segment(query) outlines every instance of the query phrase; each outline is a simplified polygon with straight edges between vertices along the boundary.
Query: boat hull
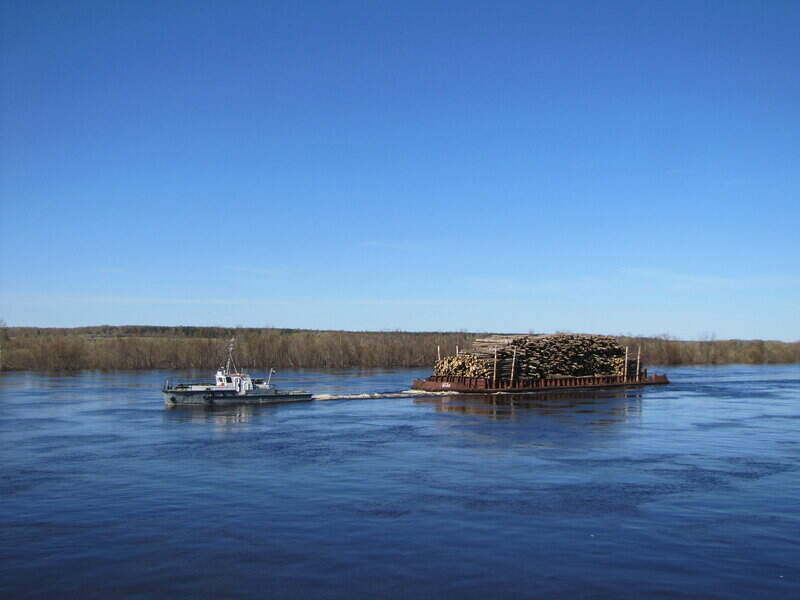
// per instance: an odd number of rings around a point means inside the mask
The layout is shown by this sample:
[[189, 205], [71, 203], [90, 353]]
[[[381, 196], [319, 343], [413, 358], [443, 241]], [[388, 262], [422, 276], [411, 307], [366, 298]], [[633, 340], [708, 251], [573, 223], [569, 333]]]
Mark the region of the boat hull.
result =
[[531, 393], [557, 390], [606, 388], [669, 384], [666, 375], [653, 375], [648, 377], [596, 376], [592, 377], [568, 377], [518, 381], [513, 383], [505, 382], [498, 382], [494, 386], [491, 379], [474, 377], [432, 376], [424, 380], [415, 380], [412, 384], [412, 389], [431, 392], [437, 392], [448, 391], [466, 393]]
[[254, 391], [244, 394], [239, 394], [234, 390], [167, 390], [162, 391], [162, 395], [167, 406], [223, 406], [248, 404], [249, 405], [262, 405], [312, 401], [312, 393], [298, 391], [260, 390]]

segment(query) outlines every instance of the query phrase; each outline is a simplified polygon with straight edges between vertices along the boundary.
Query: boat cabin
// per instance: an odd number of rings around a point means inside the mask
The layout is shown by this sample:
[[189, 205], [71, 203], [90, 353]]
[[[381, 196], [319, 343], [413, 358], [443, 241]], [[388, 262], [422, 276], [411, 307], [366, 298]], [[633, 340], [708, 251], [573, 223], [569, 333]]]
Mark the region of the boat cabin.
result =
[[215, 379], [217, 387], [226, 387], [235, 389], [237, 392], [241, 393], [249, 391], [254, 389], [254, 383], [252, 379], [248, 374], [242, 373], [230, 373], [225, 369], [219, 369], [216, 373]]

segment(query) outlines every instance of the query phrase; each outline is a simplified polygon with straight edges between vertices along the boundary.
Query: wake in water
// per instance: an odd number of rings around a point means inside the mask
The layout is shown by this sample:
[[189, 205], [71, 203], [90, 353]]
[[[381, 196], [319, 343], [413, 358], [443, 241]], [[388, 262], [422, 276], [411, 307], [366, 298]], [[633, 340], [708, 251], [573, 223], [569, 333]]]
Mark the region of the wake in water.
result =
[[407, 391], [396, 392], [374, 393], [348, 394], [316, 394], [311, 397], [316, 401], [338, 400], [374, 399], [412, 397], [429, 396], [445, 396], [458, 394], [458, 392], [450, 391], [443, 391], [431, 392], [415, 390], [405, 390]]

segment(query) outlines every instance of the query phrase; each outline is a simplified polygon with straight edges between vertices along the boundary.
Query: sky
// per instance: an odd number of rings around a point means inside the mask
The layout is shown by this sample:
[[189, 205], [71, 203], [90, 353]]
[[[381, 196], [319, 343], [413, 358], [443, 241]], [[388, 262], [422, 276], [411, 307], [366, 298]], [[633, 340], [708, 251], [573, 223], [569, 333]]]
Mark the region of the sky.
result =
[[2, 0], [0, 115], [0, 319], [10, 326], [67, 327], [104, 324], [209, 325], [369, 330], [565, 331], [705, 338], [800, 339], [800, 1], [587, 2], [354, 2], [46, 2]]

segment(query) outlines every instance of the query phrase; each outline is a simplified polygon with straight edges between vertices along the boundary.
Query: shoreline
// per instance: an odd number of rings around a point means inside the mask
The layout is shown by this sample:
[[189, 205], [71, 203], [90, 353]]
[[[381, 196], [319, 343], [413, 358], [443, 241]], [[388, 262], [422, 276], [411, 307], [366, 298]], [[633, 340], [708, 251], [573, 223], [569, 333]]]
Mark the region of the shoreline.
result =
[[[254, 370], [272, 367], [279, 369], [379, 369], [432, 368], [438, 356], [470, 351], [473, 340], [487, 334], [462, 332], [361, 332], [260, 328], [165, 327], [147, 326], [99, 326], [75, 328], [41, 328], [7, 327], [0, 330], [0, 371], [159, 370], [212, 369], [218, 366], [228, 340], [234, 336], [237, 340], [237, 355], [243, 368]], [[679, 340], [666, 336], [651, 337], [613, 336], [622, 346], [641, 347], [643, 365], [668, 366], [752, 364], [800, 364], [800, 342], [757, 340]]]

